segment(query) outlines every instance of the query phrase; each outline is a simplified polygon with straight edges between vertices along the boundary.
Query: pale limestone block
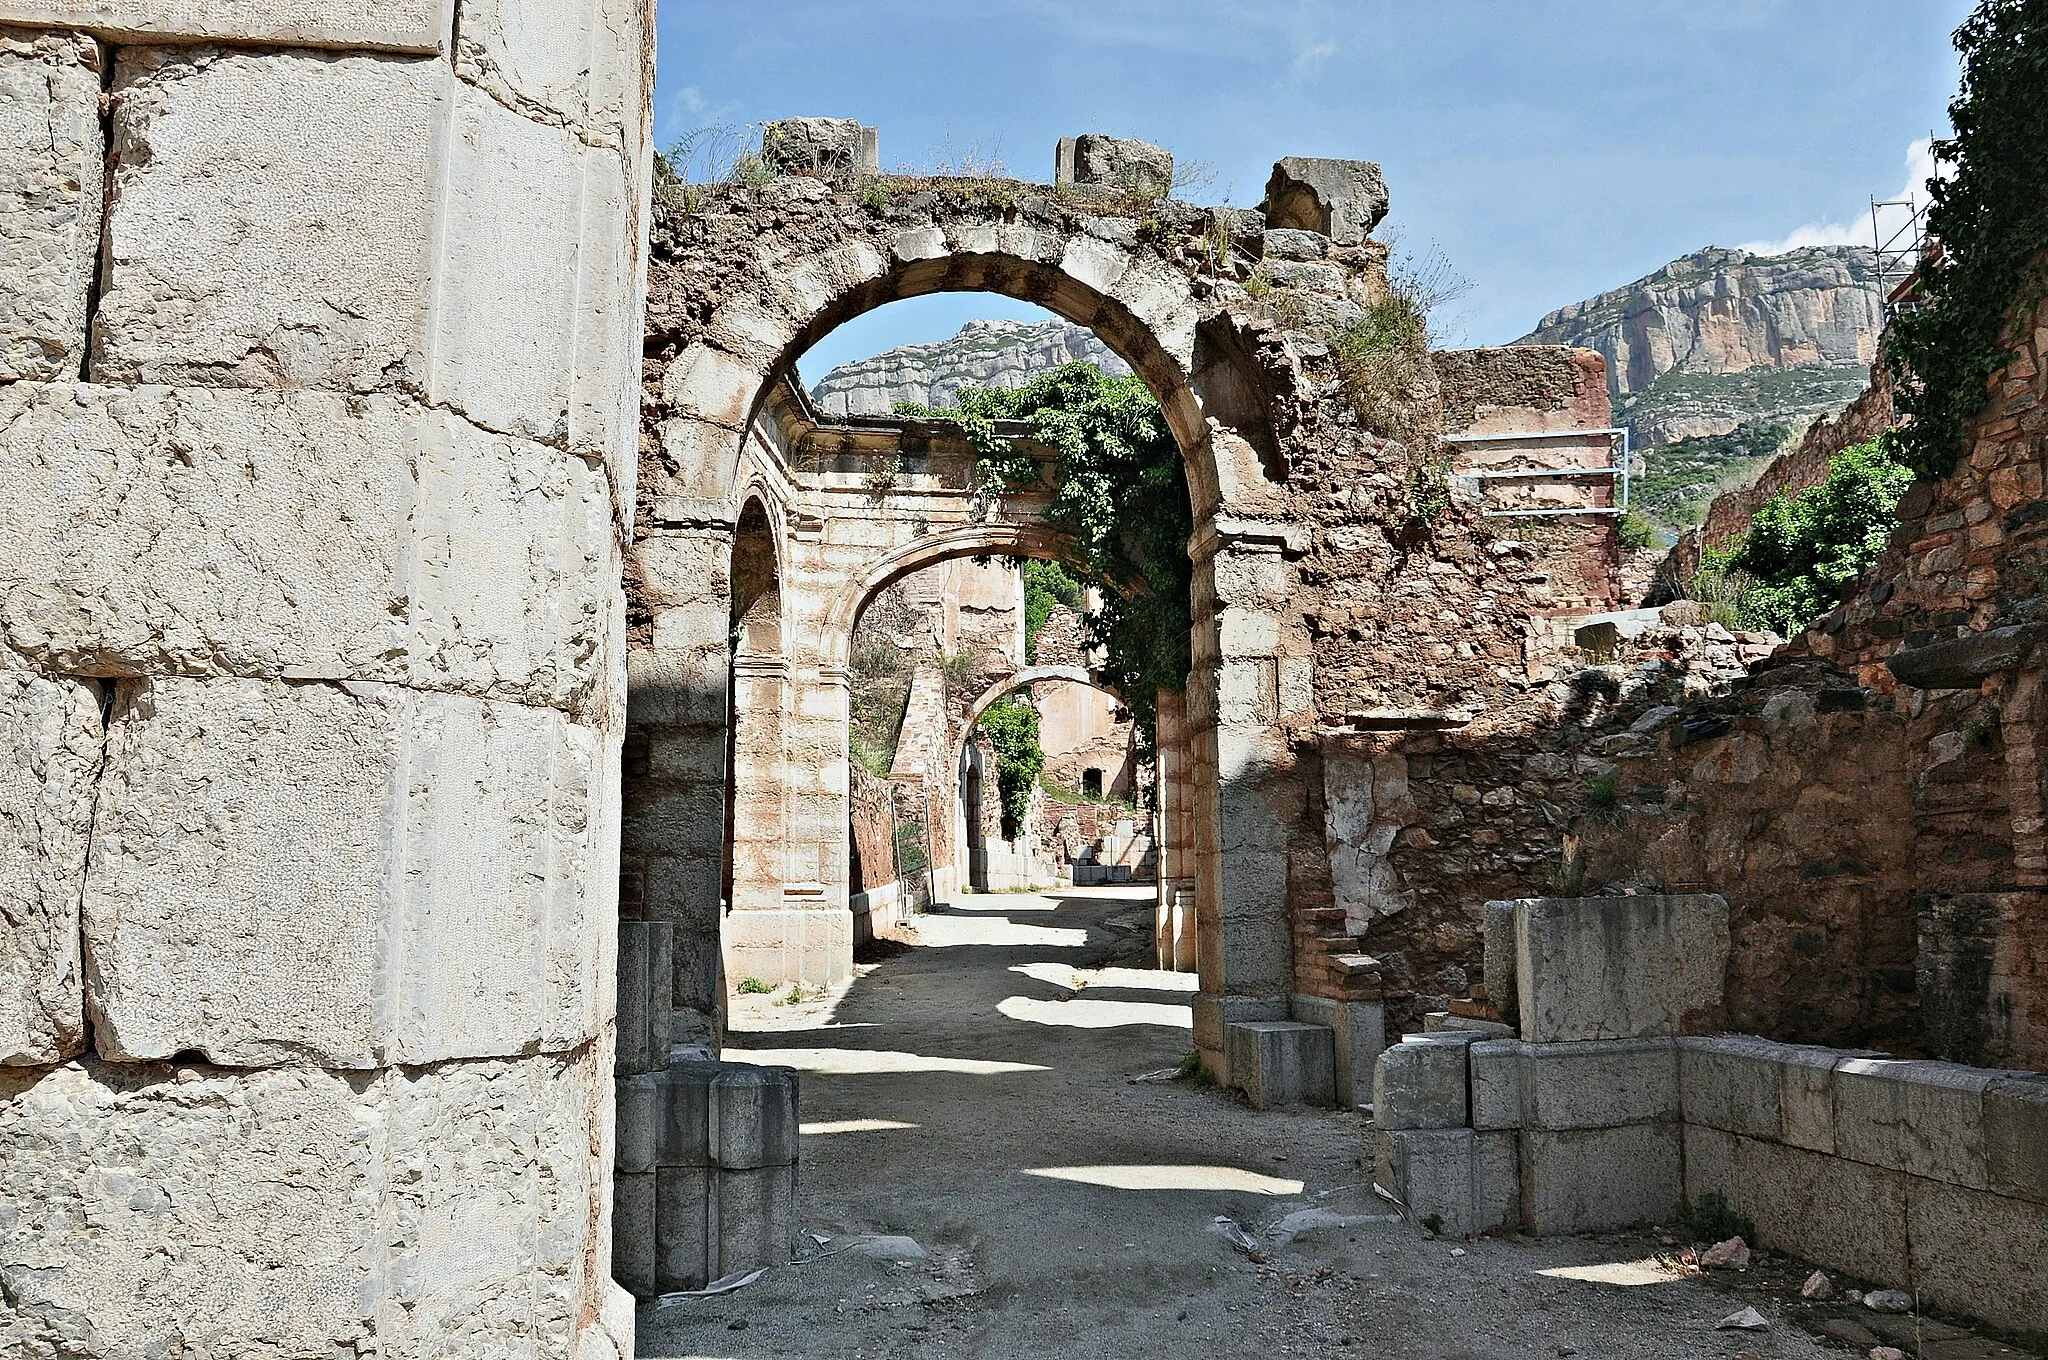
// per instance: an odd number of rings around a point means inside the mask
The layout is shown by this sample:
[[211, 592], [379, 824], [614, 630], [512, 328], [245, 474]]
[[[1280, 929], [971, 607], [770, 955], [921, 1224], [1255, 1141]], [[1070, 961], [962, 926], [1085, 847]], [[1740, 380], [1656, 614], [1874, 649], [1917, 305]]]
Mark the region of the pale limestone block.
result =
[[372, 685], [290, 685], [257, 681], [155, 680], [124, 685], [97, 812], [84, 911], [89, 1003], [102, 1056], [136, 1062], [194, 1050], [231, 1065], [311, 1059], [336, 1068], [559, 1050], [581, 1043], [609, 1021], [616, 950], [610, 886], [594, 883], [598, 735], [556, 712]]
[[1694, 1199], [1708, 1193], [1719, 1193], [1736, 1212], [1754, 1221], [1761, 1244], [1875, 1282], [1897, 1285], [1907, 1280], [1906, 1237], [1907, 1177], [1823, 1154], [1688, 1124], [1685, 1133], [1685, 1194]]
[[1107, 296], [1131, 264], [1131, 255], [1117, 247], [1090, 237], [1081, 236], [1069, 242], [1060, 263], [1060, 270], [1093, 294]]
[[1467, 1044], [1412, 1035], [1382, 1051], [1374, 1070], [1374, 1123], [1383, 1130], [1446, 1129], [1465, 1127], [1468, 1119]]
[[903, 229], [893, 238], [891, 248], [892, 258], [900, 264], [939, 258], [949, 253], [943, 229], [934, 224]]
[[1612, 1128], [1641, 1123], [1678, 1121], [1680, 1113], [1678, 1057], [1673, 1041], [1652, 1039], [1520, 1045], [1521, 1128], [1550, 1131]]
[[1858, 1162], [1979, 1189], [1989, 1187], [1984, 1121], [1984, 1093], [2005, 1073], [1935, 1062], [1850, 1058], [1835, 1068], [1835, 1148], [1838, 1155]]
[[650, 56], [646, 0], [461, 0], [454, 57], [456, 72], [527, 118], [576, 128], [594, 145], [619, 149], [637, 139], [634, 130], [643, 117], [638, 82]]
[[1725, 900], [1713, 894], [1525, 900], [1516, 906], [1516, 983], [1522, 1039], [1535, 1043], [1581, 1040], [1672, 1036], [1696, 1029], [1722, 1012], [1730, 941], [1729, 911]]
[[1787, 1046], [1750, 1036], [1714, 1037], [1688, 1037], [1678, 1041], [1681, 1090], [1686, 1121], [1757, 1138], [1779, 1141], [1783, 1136], [1782, 1099], [1783, 1073]]
[[[579, 305], [586, 163], [616, 166], [616, 155], [586, 148], [569, 129], [531, 121], [467, 84], [457, 83], [434, 287], [430, 397], [487, 427], [548, 442], [567, 443], [576, 329], [603, 309], [584, 316]], [[598, 198], [619, 197], [615, 172], [611, 183], [598, 185]], [[604, 226], [623, 236], [623, 216], [613, 211]], [[614, 292], [624, 292], [625, 280], [615, 277], [604, 281]], [[589, 280], [603, 280], [604, 270], [593, 269]]]
[[0, 1065], [53, 1063], [78, 1053], [85, 1043], [79, 925], [94, 793], [103, 755], [99, 697], [93, 686], [70, 678], [42, 675], [0, 646], [0, 923]]
[[447, 91], [453, 80], [437, 61], [289, 52], [133, 49], [121, 53], [115, 88], [113, 193], [108, 216], [102, 297], [94, 326], [93, 378], [100, 381], [370, 391], [423, 383], [418, 347]]
[[617, 505], [633, 505], [636, 487], [644, 289], [637, 224], [646, 220], [636, 196], [638, 187], [615, 156], [593, 151], [585, 153], [578, 286], [569, 426], [569, 447], [583, 456], [608, 464]]
[[457, 417], [390, 398], [303, 392], [22, 385], [0, 389], [4, 465], [22, 494], [0, 502], [0, 537], [23, 548], [0, 562], [0, 626], [13, 646], [50, 668], [107, 675], [192, 674], [382, 680], [566, 707], [584, 704], [602, 672], [602, 638], [617, 577], [608, 493], [602, 470], [552, 448], [480, 430]]
[[88, 302], [98, 247], [104, 194], [105, 148], [99, 113], [101, 53], [98, 43], [80, 33], [0, 30], [0, 281], [0, 382], [76, 378], [84, 361]]
[[[2048, 1317], [2048, 1205], [1912, 1178], [1907, 1181], [1907, 1222], [1913, 1282], [1921, 1306], [1947, 1310], [2022, 1334], [2041, 1334]], [[1887, 1283], [1904, 1283], [1903, 1277], [1887, 1277]]]
[[162, 1067], [134, 1068], [88, 1063], [34, 1071], [0, 1071], [0, 1199], [8, 1204], [0, 1261], [11, 1291], [0, 1311], [0, 1352], [12, 1356], [149, 1356], [174, 1335], [187, 1353], [283, 1360], [352, 1346], [374, 1347], [379, 1303], [377, 1206], [385, 1185], [376, 1083], [360, 1094], [336, 1074], [309, 1068], [278, 1068], [243, 1074], [195, 1068], [189, 1081]]
[[1243, 1091], [1254, 1108], [1262, 1109], [1306, 1104], [1320, 1106], [1334, 1105], [1335, 1035], [1329, 1026], [1291, 1021], [1249, 1021], [1226, 1025], [1225, 1042], [1233, 1086]]
[[679, 418], [709, 423], [735, 433], [741, 430], [750, 413], [765, 370], [756, 367], [748, 361], [700, 342], [691, 346], [672, 361], [662, 375], [660, 393], [664, 406]]
[[1995, 1082], [1984, 1096], [1985, 1135], [1990, 1184], [1994, 1192], [2048, 1204], [2048, 1076], [2006, 1076]]
[[157, 1353], [166, 1337], [177, 1337], [189, 1354], [286, 1359], [344, 1350], [423, 1359], [461, 1354], [569, 1355], [605, 1303], [601, 1268], [604, 1184], [610, 1168], [605, 1052], [595, 1043], [572, 1055], [457, 1064], [357, 1078], [301, 1066], [252, 1071], [82, 1064], [0, 1074], [0, 1195], [11, 1208], [0, 1256], [11, 1294], [0, 1314], [0, 1353], [118, 1358]]
[[1520, 1174], [1526, 1230], [1543, 1235], [1604, 1231], [1650, 1223], [1672, 1223], [1679, 1207], [1682, 1175], [1681, 1126], [1674, 1123], [1563, 1131], [1524, 1130], [1520, 1135]]
[[431, 54], [441, 50], [451, 29], [453, 0], [246, 0], [0, 0], [0, 22], [87, 29], [110, 39], [131, 42], [160, 38], [191, 40], [217, 39], [285, 46], [380, 49]]
[[1514, 1130], [1522, 1127], [1523, 1109], [1522, 1078], [1522, 1043], [1513, 1039], [1491, 1039], [1474, 1042], [1469, 1048], [1469, 1083], [1470, 1123], [1474, 1129], [1490, 1131]]

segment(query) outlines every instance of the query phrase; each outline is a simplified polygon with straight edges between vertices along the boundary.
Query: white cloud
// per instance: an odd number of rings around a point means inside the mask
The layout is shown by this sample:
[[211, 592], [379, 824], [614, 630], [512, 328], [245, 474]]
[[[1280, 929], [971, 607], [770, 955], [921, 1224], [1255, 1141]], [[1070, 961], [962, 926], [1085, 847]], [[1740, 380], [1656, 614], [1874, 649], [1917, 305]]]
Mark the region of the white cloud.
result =
[[1300, 48], [1293, 60], [1290, 71], [1296, 81], [1311, 81], [1320, 75], [1327, 62], [1338, 51], [1338, 44], [1332, 40], [1325, 40]]
[[[1739, 248], [1752, 254], [1768, 256], [1816, 245], [1871, 245], [1873, 241], [1873, 222], [1867, 207], [1861, 214], [1851, 214], [1847, 222], [1831, 219], [1802, 224], [1780, 240], [1744, 242]], [[1924, 210], [1928, 201], [1925, 184], [1931, 178], [1953, 173], [1940, 165], [1932, 154], [1930, 138], [1920, 138], [1909, 144], [1905, 158], [1908, 170], [1905, 186], [1889, 198], [1893, 200], [1909, 200]], [[1908, 221], [1908, 210], [1895, 206], [1878, 208], [1876, 228], [1887, 241]]]

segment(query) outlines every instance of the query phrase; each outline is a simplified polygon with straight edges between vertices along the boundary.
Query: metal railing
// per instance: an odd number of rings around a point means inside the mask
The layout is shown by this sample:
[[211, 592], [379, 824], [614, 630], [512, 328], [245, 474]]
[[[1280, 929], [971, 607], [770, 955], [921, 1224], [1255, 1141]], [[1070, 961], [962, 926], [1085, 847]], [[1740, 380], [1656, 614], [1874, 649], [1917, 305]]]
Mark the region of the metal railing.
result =
[[1477, 480], [1533, 480], [1596, 477], [1619, 478], [1618, 504], [1612, 506], [1535, 509], [1483, 509], [1483, 517], [1538, 517], [1584, 515], [1618, 517], [1629, 510], [1632, 451], [1630, 435], [1626, 427], [1605, 427], [1601, 428], [1446, 435], [1446, 444], [1461, 445], [1500, 444], [1537, 440], [1608, 438], [1611, 450], [1619, 440], [1619, 455], [1609, 466], [1596, 468], [1518, 469], [1494, 471], [1453, 472], [1449, 475]]

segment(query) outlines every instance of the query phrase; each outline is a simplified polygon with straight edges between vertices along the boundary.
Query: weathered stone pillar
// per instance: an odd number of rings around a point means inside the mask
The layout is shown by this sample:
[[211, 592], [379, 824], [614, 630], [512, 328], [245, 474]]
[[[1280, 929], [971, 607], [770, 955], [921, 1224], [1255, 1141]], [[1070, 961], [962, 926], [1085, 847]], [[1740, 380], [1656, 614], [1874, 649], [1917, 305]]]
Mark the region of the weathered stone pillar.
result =
[[811, 668], [798, 665], [790, 673], [781, 815], [781, 840], [774, 857], [776, 894], [750, 906], [737, 903], [727, 922], [727, 965], [732, 977], [757, 977], [772, 984], [830, 985], [852, 974], [852, 924], [849, 906], [849, 762], [850, 701], [847, 674], [842, 667]]
[[1195, 1042], [1203, 1060], [1225, 1086], [1231, 1082], [1224, 1030], [1232, 1022], [1288, 1020], [1292, 977], [1292, 940], [1287, 907], [1289, 818], [1298, 814], [1300, 792], [1281, 768], [1285, 747], [1282, 724], [1283, 688], [1307, 690], [1306, 659], [1282, 658], [1277, 610], [1288, 594], [1281, 532], [1227, 521], [1200, 526], [1190, 552], [1195, 560], [1193, 666], [1187, 699], [1199, 990], [1194, 1009]]
[[1191, 775], [1192, 748], [1188, 728], [1186, 695], [1161, 689], [1156, 696], [1158, 723], [1155, 755], [1159, 812], [1157, 823], [1158, 844], [1157, 953], [1159, 968], [1176, 971], [1197, 971], [1197, 933], [1194, 872], [1195, 798]]
[[0, 1166], [10, 1223], [0, 1247], [0, 1352], [606, 1357], [632, 1350], [632, 1314], [610, 1282], [617, 853], [625, 627], [618, 527], [633, 521], [652, 6], [625, 2], [509, 8], [479, 0], [403, 5], [14, 0], [0, 11], [45, 27], [0, 30], [0, 456], [0, 866]]

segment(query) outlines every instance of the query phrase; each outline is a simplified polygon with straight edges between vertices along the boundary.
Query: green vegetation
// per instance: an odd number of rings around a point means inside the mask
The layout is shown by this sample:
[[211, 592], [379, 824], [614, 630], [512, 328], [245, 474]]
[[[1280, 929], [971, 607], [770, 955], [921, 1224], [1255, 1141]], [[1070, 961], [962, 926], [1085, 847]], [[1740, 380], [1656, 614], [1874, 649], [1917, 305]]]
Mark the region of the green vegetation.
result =
[[886, 779], [893, 765], [901, 727], [914, 674], [897, 648], [883, 635], [865, 627], [856, 630], [851, 668], [857, 683], [851, 686], [849, 749], [852, 760], [872, 774]]
[[1035, 661], [1038, 637], [1055, 609], [1062, 606], [1081, 614], [1084, 599], [1083, 587], [1056, 562], [1031, 559], [1024, 562], [1022, 567], [1025, 603], [1025, 654], [1027, 661]]
[[1964, 63], [1962, 89], [1948, 109], [1955, 136], [1934, 142], [1935, 157], [1955, 168], [1953, 178], [1930, 181], [1927, 226], [1941, 246], [1940, 258], [1924, 263], [1919, 276], [1924, 306], [1895, 319], [1886, 353], [1899, 379], [1896, 404], [1913, 420], [1899, 432], [1902, 463], [1916, 475], [1934, 477], [1952, 471], [1963, 449], [1966, 426], [1988, 402], [1988, 382], [2012, 356], [2004, 337], [2011, 316], [2040, 302], [2048, 277], [2042, 254], [2048, 251], [2048, 9], [2036, 0], [1982, 0], [1953, 36]]
[[1703, 574], [1740, 574], [1749, 578], [1736, 601], [1737, 616], [1748, 627], [1766, 627], [1789, 636], [1837, 603], [1845, 584], [1877, 560], [1896, 522], [1896, 507], [1913, 474], [1899, 459], [1895, 435], [1887, 435], [1844, 451], [1830, 463], [1826, 482], [1791, 495], [1778, 494], [1757, 511], [1747, 534], [1728, 552], [1708, 552]]
[[741, 995], [763, 995], [772, 993], [773, 987], [758, 977], [750, 976], [741, 980], [737, 989]]
[[1631, 507], [1655, 527], [1674, 534], [1701, 522], [1711, 501], [1726, 490], [1751, 482], [1763, 466], [1780, 452], [1794, 434], [1794, 426], [1779, 419], [1766, 418], [1746, 421], [1732, 432], [1721, 435], [1688, 438], [1636, 450], [1645, 471], [1631, 481]]
[[1075, 543], [1076, 559], [1068, 565], [1070, 578], [1101, 589], [1103, 604], [1082, 620], [1090, 641], [1106, 652], [1101, 675], [1131, 706], [1143, 741], [1150, 743], [1156, 728], [1156, 691], [1184, 689], [1189, 671], [1191, 564], [1186, 551], [1194, 528], [1180, 452], [1155, 399], [1137, 377], [1110, 377], [1088, 364], [1075, 361], [1013, 390], [963, 389], [954, 408], [938, 410], [903, 404], [899, 413], [951, 419], [977, 449], [984, 486], [1028, 486], [1037, 475], [1037, 465], [995, 431], [999, 419], [1030, 422], [1031, 438], [1056, 454], [1054, 498], [1045, 519]]
[[1013, 839], [1020, 833], [1029, 808], [1031, 792], [1043, 769], [1045, 758], [1040, 742], [1040, 715], [1028, 698], [1020, 695], [1006, 698], [987, 707], [977, 725], [988, 737], [996, 755], [996, 773], [1002, 808], [1002, 831], [1005, 839]]
[[1057, 801], [1070, 804], [1115, 807], [1135, 815], [1137, 810], [1135, 803], [1128, 799], [1104, 795], [1090, 794], [1083, 790], [1070, 785], [1050, 774], [1041, 774], [1038, 783], [1049, 797]]
[[1611, 809], [1616, 806], [1618, 799], [1617, 777], [1613, 772], [1606, 772], [1589, 779], [1584, 790], [1583, 799], [1588, 806], [1598, 809]]
[[1630, 551], [1638, 551], [1658, 546], [1659, 534], [1656, 526], [1638, 511], [1631, 509], [1621, 516], [1617, 525], [1619, 541], [1623, 549]]
[[[1431, 404], [1424, 400], [1433, 376], [1429, 363], [1428, 301], [1396, 279], [1390, 279], [1387, 293], [1360, 320], [1331, 337], [1332, 357], [1362, 424], [1377, 435], [1407, 443], [1426, 433]], [[1419, 517], [1434, 520], [1441, 508]]]

